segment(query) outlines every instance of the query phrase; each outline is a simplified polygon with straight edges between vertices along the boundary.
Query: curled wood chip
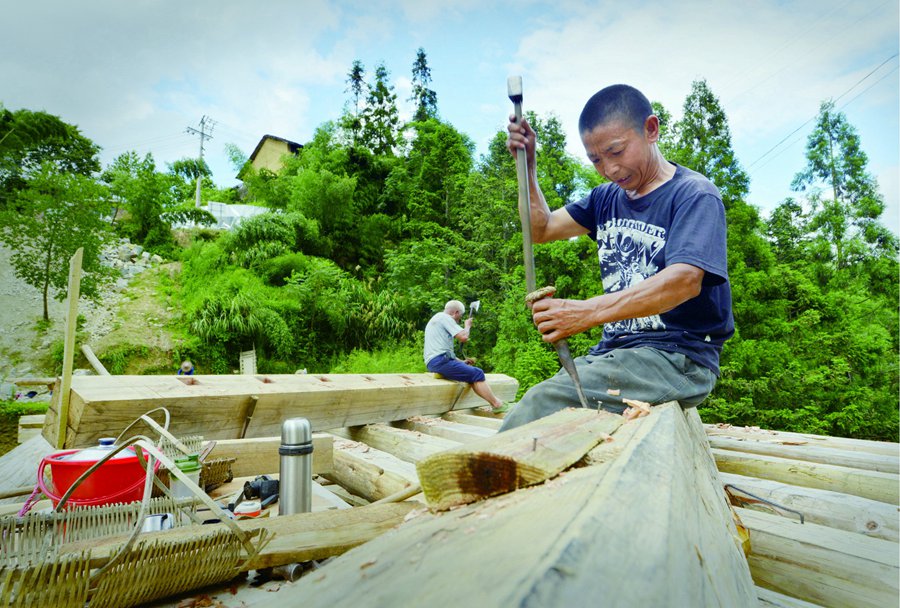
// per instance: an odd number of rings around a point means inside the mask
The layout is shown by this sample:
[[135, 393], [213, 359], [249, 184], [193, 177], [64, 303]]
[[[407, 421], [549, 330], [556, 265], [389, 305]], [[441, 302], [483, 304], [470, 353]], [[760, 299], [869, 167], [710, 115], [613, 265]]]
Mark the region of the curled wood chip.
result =
[[624, 403], [629, 406], [622, 414], [627, 420], [631, 420], [649, 415], [651, 406], [649, 403], [637, 400], [623, 398]]
[[620, 389], [607, 389], [607, 394], [614, 396], [619, 396], [621, 392]]

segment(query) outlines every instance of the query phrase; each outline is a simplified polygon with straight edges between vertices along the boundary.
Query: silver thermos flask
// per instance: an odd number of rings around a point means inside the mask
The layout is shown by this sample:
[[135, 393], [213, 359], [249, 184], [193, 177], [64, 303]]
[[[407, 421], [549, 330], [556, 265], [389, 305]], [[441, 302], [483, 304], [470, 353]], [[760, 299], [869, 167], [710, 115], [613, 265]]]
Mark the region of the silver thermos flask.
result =
[[312, 495], [312, 454], [313, 450], [311, 426], [307, 418], [291, 418], [283, 422], [280, 448], [279, 516], [311, 511]]

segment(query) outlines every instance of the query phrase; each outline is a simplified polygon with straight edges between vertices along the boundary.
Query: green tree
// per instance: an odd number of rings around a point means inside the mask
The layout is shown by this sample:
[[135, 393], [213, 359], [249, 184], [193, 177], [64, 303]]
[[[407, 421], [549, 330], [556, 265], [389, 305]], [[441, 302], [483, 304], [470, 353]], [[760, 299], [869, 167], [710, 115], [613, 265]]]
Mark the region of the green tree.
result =
[[362, 144], [375, 154], [392, 154], [398, 142], [399, 114], [396, 104], [396, 94], [393, 86], [389, 81], [389, 72], [382, 62], [375, 67], [374, 81], [369, 87], [365, 107], [361, 113], [362, 119]]
[[721, 194], [727, 217], [729, 269], [733, 274], [739, 274], [742, 267], [761, 268], [771, 263], [771, 253], [761, 233], [762, 225], [758, 210], [744, 200], [749, 192], [749, 177], [740, 164], [732, 148], [731, 137], [727, 116], [705, 80], [693, 82], [691, 91], [684, 102], [683, 117], [672, 126], [673, 140], [667, 158], [705, 175], [715, 184]]
[[340, 121], [341, 127], [350, 135], [349, 139], [355, 147], [362, 131], [362, 119], [360, 109], [360, 103], [363, 99], [363, 94], [366, 89], [365, 76], [365, 69], [362, 63], [358, 60], [354, 60], [350, 70], [347, 75], [347, 89], [344, 91], [350, 93], [352, 97], [352, 106], [345, 111]]
[[57, 164], [47, 160], [35, 173], [31, 174], [26, 186], [18, 192], [10, 208], [0, 212], [0, 240], [14, 251], [11, 260], [16, 276], [41, 291], [43, 300], [43, 320], [49, 321], [48, 298], [51, 294], [59, 300], [65, 298], [68, 287], [69, 260], [79, 248], [83, 248], [81, 293], [88, 298], [95, 298], [101, 285], [109, 275], [109, 270], [101, 266], [99, 259], [101, 248], [107, 237], [109, 226], [102, 216], [108, 212], [102, 187], [89, 177], [75, 173], [60, 172]]
[[[822, 102], [814, 131], [808, 137], [806, 150], [807, 166], [793, 179], [792, 188], [800, 192], [810, 191], [811, 210], [809, 229], [818, 235], [821, 242], [830, 244], [834, 269], [845, 269], [869, 256], [883, 254], [896, 255], [897, 241], [878, 221], [884, 210], [884, 203], [874, 178], [867, 170], [868, 160], [855, 129], [846, 119], [843, 113], [835, 110], [833, 101]], [[818, 187], [823, 185], [830, 191], [831, 199]]]
[[429, 87], [431, 80], [431, 71], [428, 66], [425, 51], [420, 47], [417, 52], [416, 58], [412, 67], [412, 94], [408, 101], [414, 101], [416, 108], [413, 117], [413, 121], [424, 121], [430, 118], [437, 118], [437, 93]]
[[156, 171], [155, 163], [150, 152], [141, 159], [134, 151], [124, 153], [117, 157], [102, 175], [102, 180], [108, 184], [113, 197], [127, 211], [119, 229], [131, 240], [148, 248], [165, 248], [171, 245], [170, 225], [164, 220], [164, 211], [175, 207], [175, 191], [172, 177]]
[[30, 176], [43, 171], [43, 165], [48, 162], [54, 165], [58, 173], [75, 173], [88, 176], [101, 168], [97, 156], [100, 150], [92, 141], [82, 135], [76, 126], [65, 123], [59, 118], [44, 112], [38, 112], [22, 109], [12, 112], [0, 105], [0, 209], [7, 207], [18, 191], [26, 188]]

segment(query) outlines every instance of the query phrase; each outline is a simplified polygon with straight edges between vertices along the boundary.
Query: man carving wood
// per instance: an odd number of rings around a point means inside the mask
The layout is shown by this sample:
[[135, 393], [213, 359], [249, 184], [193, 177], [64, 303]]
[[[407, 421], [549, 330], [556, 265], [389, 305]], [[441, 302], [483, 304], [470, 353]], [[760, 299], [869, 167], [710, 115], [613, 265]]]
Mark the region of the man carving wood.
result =
[[[514, 156], [524, 148], [529, 173], [531, 233], [534, 243], [562, 240], [587, 234], [597, 242], [604, 294], [585, 300], [546, 298], [533, 303], [532, 316], [545, 341], [552, 342], [603, 325], [603, 338], [587, 355], [574, 360], [590, 406], [621, 413], [626, 409], [624, 398], [654, 404], [677, 400], [686, 408], [700, 404], [715, 386], [721, 347], [734, 331], [727, 267], [725, 212], [717, 188], [704, 176], [666, 160], [658, 149], [659, 123], [646, 96], [628, 85], [612, 85], [593, 95], [580, 114], [579, 129], [587, 155], [597, 171], [611, 182], [598, 186], [584, 199], [551, 212], [537, 183], [535, 157], [535, 134], [526, 121], [510, 120], [508, 146]], [[564, 370], [532, 388], [508, 414], [501, 430], [516, 427], [564, 408], [580, 405], [571, 377]]]

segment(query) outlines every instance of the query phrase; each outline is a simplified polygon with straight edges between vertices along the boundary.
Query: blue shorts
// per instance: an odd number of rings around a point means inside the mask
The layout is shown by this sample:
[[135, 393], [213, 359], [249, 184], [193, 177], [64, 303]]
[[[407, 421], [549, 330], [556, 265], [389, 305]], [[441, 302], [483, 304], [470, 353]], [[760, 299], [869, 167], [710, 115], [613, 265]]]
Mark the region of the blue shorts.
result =
[[463, 362], [457, 359], [452, 359], [444, 355], [439, 355], [432, 358], [426, 365], [428, 371], [442, 375], [445, 379], [460, 381], [470, 383], [480, 382], [485, 380], [485, 374], [481, 369]]

